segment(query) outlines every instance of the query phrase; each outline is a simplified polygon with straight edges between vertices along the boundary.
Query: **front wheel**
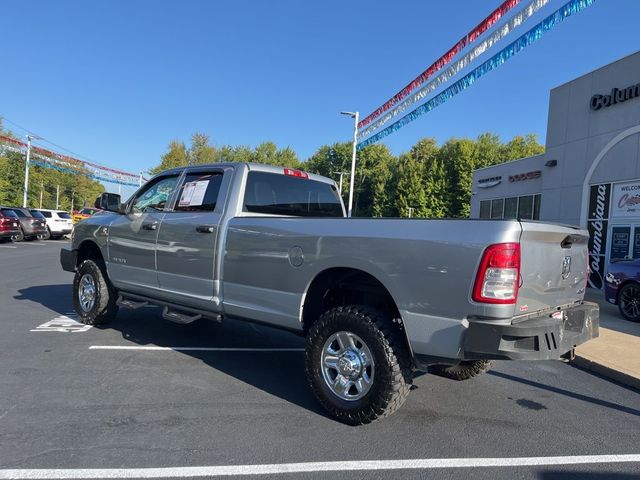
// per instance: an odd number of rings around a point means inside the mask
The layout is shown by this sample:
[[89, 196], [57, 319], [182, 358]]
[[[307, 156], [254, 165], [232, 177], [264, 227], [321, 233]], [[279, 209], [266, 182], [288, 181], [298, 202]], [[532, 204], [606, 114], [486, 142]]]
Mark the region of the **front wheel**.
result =
[[81, 263], [76, 272], [73, 283], [73, 297], [75, 309], [82, 323], [90, 325], [95, 325], [108, 323], [115, 318], [118, 309], [116, 302], [115, 293], [109, 282], [103, 269], [99, 264], [92, 260], [86, 260]]
[[629, 283], [622, 288], [619, 293], [619, 299], [618, 304], [621, 315], [627, 320], [634, 322], [640, 322], [640, 285], [633, 283]]
[[411, 372], [409, 352], [399, 331], [381, 312], [364, 306], [345, 306], [331, 309], [322, 315], [309, 331], [306, 348], [306, 373], [311, 389], [324, 408], [335, 418], [349, 425], [366, 424], [389, 415], [397, 410], [406, 400], [411, 385]]
[[443, 377], [460, 381], [470, 379], [487, 372], [492, 366], [493, 362], [489, 360], [472, 360], [470, 361], [463, 361], [456, 365], [451, 366], [441, 365], [434, 365], [429, 368], [430, 372]]

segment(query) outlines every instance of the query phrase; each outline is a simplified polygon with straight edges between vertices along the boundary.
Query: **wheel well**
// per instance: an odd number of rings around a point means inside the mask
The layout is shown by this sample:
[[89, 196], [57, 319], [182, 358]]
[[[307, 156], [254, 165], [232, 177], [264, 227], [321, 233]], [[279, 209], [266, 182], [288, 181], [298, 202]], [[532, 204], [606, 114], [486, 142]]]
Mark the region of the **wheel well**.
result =
[[345, 305], [366, 305], [377, 309], [385, 313], [400, 329], [402, 325], [400, 313], [391, 295], [381, 282], [371, 275], [363, 271], [349, 268], [333, 268], [324, 271], [316, 276], [309, 287], [304, 302], [302, 314], [303, 330], [305, 334], [321, 314], [333, 307]]
[[96, 260], [104, 264], [104, 260], [100, 248], [92, 241], [85, 241], [78, 247], [77, 264], [78, 266], [85, 260], [91, 259], [92, 260]]

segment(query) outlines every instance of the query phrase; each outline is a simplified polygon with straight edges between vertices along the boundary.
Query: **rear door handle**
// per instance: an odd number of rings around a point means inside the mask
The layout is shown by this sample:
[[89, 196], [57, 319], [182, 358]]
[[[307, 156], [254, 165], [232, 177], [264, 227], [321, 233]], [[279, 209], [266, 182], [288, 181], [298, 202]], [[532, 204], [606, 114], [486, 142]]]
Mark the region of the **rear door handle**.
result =
[[149, 230], [156, 230], [158, 225], [157, 221], [153, 223], [148, 223], [142, 224], [142, 229]]
[[206, 225], [201, 225], [196, 227], [196, 231], [202, 233], [214, 233], [215, 228], [214, 226]]

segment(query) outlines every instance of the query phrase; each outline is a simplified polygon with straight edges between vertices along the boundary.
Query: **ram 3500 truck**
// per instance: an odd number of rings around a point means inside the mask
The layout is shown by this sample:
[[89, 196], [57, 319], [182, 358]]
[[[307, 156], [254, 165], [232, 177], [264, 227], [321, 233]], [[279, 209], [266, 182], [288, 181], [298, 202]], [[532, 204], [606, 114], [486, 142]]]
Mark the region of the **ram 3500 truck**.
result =
[[351, 425], [368, 423], [396, 411], [407, 397], [414, 372], [428, 370], [450, 378], [467, 379], [486, 371], [494, 359], [544, 360], [566, 358], [576, 346], [598, 335], [598, 306], [583, 301], [588, 273], [587, 232], [575, 228], [529, 221], [384, 219], [346, 218], [343, 203], [333, 180], [301, 171], [254, 164], [212, 164], [173, 169], [155, 176], [122, 205], [117, 195], [107, 193], [96, 199], [96, 206], [115, 214], [94, 216], [76, 225], [72, 238], [72, 248], [60, 251], [63, 270], [75, 272], [72, 301], [81, 320], [88, 324], [106, 323], [115, 317], [118, 307], [136, 308], [148, 304], [163, 306], [163, 318], [184, 324], [200, 319], [243, 319], [286, 329], [306, 337], [306, 375], [317, 400], [336, 418]]

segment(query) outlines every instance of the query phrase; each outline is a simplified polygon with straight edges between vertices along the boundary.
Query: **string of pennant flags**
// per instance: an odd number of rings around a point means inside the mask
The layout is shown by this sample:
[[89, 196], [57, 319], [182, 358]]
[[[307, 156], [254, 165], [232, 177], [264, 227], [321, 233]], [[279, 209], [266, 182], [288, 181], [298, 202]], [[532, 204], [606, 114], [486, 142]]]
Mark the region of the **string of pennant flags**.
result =
[[[502, 65], [516, 54], [535, 42], [567, 18], [580, 12], [593, 4], [596, 0], [570, 0], [561, 7], [533, 27], [528, 31], [450, 86], [423, 103], [418, 103], [430, 93], [460, 72], [501, 39], [507, 36], [538, 11], [548, 4], [550, 0], [533, 0], [511, 18], [493, 31], [479, 44], [456, 61], [446, 70], [430, 82], [425, 84], [426, 76], [416, 85], [420, 76], [395, 96], [365, 118], [364, 127], [385, 112], [384, 116], [360, 132], [358, 136], [357, 150], [373, 144], [446, 102], [459, 93], [473, 85], [476, 80]], [[505, 1], [499, 8], [508, 8], [491, 25], [495, 24], [507, 11], [516, 6], [517, 2], [511, 4]], [[420, 104], [412, 110], [385, 128], [382, 127], [415, 104]], [[445, 62], [450, 63], [454, 55]], [[401, 95], [409, 85], [411, 88]], [[409, 96], [416, 89], [415, 93]], [[464, 38], [469, 38], [469, 34]]]
[[[31, 146], [30, 163], [43, 167], [66, 173], [79, 174], [95, 180], [127, 186], [137, 187], [143, 182], [147, 180], [140, 174], [135, 174], [115, 169], [94, 163], [89, 161], [81, 160], [36, 146]], [[27, 144], [11, 137], [0, 135], [0, 153], [11, 152], [26, 154]]]

